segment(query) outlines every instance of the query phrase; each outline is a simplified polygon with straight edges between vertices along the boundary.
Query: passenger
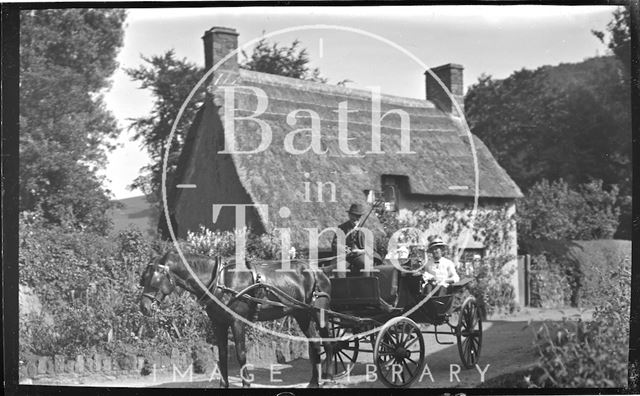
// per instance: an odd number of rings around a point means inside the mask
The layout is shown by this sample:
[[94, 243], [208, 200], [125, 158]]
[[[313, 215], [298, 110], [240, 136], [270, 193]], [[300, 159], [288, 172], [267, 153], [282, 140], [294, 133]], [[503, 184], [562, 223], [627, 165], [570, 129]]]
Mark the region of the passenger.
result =
[[[444, 251], [447, 246], [440, 237], [434, 237], [428, 246], [427, 253], [432, 253], [432, 258], [430, 261], [426, 256], [425, 260], [427, 264], [422, 278], [425, 286], [432, 285], [434, 284], [443, 286], [439, 294], [441, 295], [446, 293], [446, 287], [451, 284], [461, 281], [456, 271], [455, 264], [450, 260], [444, 257]], [[431, 287], [425, 287], [423, 293], [427, 294], [431, 291]]]

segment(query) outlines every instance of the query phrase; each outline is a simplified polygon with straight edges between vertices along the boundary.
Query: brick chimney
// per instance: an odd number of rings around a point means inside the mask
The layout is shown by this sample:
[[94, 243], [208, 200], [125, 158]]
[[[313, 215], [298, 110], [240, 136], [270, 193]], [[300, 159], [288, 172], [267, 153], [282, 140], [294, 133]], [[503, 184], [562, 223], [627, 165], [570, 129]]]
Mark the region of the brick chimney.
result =
[[[454, 98], [458, 103], [464, 113], [463, 80], [463, 66], [451, 63], [430, 69], [442, 82], [452, 94]], [[435, 103], [441, 109], [446, 112], [458, 116], [457, 112], [447, 92], [443, 90], [438, 81], [428, 72], [425, 72], [426, 82], [426, 99]]]
[[[236, 30], [232, 28], [222, 27], [213, 27], [207, 30], [202, 38], [204, 43], [205, 63], [205, 71], [209, 71], [209, 69], [226, 56], [233, 51], [237, 49], [238, 43], [238, 34]], [[217, 68], [217, 70], [238, 71], [237, 54], [230, 58]], [[207, 82], [207, 86], [211, 79], [211, 75]]]

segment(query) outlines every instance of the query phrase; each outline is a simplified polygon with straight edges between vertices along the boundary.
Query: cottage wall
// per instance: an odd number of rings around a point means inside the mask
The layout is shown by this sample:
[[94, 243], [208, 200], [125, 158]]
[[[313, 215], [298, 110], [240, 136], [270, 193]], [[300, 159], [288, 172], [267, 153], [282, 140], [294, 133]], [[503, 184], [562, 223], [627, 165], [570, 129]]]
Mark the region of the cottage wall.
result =
[[[467, 208], [473, 204], [473, 199], [467, 197], [447, 196], [432, 196], [420, 194], [410, 194], [402, 193], [402, 187], [400, 192], [397, 197], [398, 209], [415, 210], [426, 204], [452, 205], [460, 209]], [[510, 274], [509, 278], [515, 294], [515, 300], [517, 304], [524, 304], [524, 301], [520, 301], [520, 286], [518, 281], [517, 266], [517, 230], [515, 224], [510, 230], [508, 235], [504, 236], [507, 243], [503, 246], [503, 250], [499, 252], [490, 252], [493, 254], [500, 253], [514, 258], [502, 267], [503, 274]], [[489, 198], [479, 198], [478, 211], [485, 212], [498, 211], [503, 210], [505, 203], [507, 206], [507, 216], [511, 216], [515, 215], [516, 207], [515, 200], [511, 199]], [[445, 226], [445, 222], [432, 224], [424, 234], [426, 236], [430, 236], [440, 234], [447, 241], [448, 237], [444, 231]], [[466, 248], [477, 248], [481, 246], [487, 247], [483, 241], [476, 242], [470, 239], [467, 242]], [[457, 241], [449, 241], [454, 244], [461, 245], [464, 238], [464, 233], [462, 233]]]

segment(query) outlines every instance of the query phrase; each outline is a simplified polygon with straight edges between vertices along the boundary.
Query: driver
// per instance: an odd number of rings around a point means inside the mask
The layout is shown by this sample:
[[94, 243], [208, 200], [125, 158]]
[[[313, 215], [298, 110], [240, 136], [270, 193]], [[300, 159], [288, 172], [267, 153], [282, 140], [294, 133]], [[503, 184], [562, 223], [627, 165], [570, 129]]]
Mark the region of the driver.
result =
[[[354, 203], [350, 207], [348, 211], [349, 220], [339, 225], [338, 228], [340, 229], [347, 235], [346, 240], [346, 245], [348, 252], [346, 259], [352, 272], [352, 275], [358, 275], [363, 268], [364, 270], [365, 258], [365, 247], [364, 234], [358, 230], [354, 230], [361, 218], [365, 213], [363, 205]], [[337, 235], [332, 242], [332, 248], [334, 256], [337, 255]]]
[[[457, 283], [460, 279], [456, 271], [455, 264], [450, 260], [444, 257], [444, 251], [447, 246], [441, 238], [437, 236], [428, 244], [427, 254], [432, 253], [432, 259], [430, 260], [426, 257], [427, 265], [422, 277], [425, 284], [434, 283], [445, 287], [452, 283]], [[446, 288], [441, 288], [441, 294], [445, 292]]]

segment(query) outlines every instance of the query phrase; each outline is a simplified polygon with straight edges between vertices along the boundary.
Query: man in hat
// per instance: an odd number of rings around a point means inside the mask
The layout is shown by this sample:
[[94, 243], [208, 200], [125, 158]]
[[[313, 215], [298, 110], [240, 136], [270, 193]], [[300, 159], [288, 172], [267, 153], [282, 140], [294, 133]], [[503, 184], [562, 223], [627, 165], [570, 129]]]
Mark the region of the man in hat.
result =
[[443, 287], [440, 294], [442, 294], [446, 291], [445, 287], [452, 283], [459, 282], [460, 278], [456, 271], [455, 264], [450, 260], [444, 257], [444, 252], [447, 245], [440, 237], [434, 237], [428, 246], [427, 253], [432, 253], [432, 259], [427, 261], [426, 269], [423, 275], [423, 280], [427, 286], [431, 282], [441, 285]]
[[[346, 241], [345, 246], [347, 250], [346, 260], [350, 271], [348, 276], [359, 276], [365, 266], [365, 238], [364, 233], [356, 228], [359, 224], [361, 217], [366, 213], [363, 205], [353, 203], [347, 211], [349, 220], [339, 225], [338, 228], [344, 232], [346, 236]], [[378, 308], [390, 313], [393, 309], [393, 306], [386, 302], [380, 296], [378, 304]], [[333, 256], [337, 256], [337, 236], [335, 236], [332, 243]], [[373, 252], [374, 260], [382, 260], [382, 258], [375, 252]]]
[[[347, 212], [350, 219], [337, 227], [344, 232], [346, 236], [346, 243], [345, 245], [348, 251], [346, 259], [351, 273], [350, 275], [358, 275], [365, 265], [365, 244], [364, 233], [356, 229], [355, 229], [365, 212], [363, 205], [354, 203], [350, 207]], [[335, 236], [332, 243], [332, 250], [334, 255], [337, 255], [337, 236]]]

